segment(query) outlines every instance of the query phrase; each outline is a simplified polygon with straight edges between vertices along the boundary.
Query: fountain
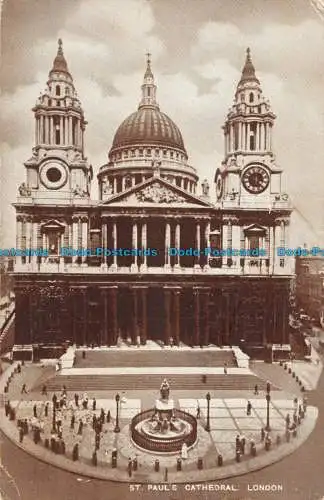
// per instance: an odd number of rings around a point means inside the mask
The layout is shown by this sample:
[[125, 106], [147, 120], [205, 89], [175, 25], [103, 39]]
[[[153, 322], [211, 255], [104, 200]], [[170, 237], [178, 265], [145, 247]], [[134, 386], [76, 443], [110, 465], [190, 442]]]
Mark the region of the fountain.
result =
[[159, 453], [179, 453], [184, 443], [190, 448], [194, 445], [197, 439], [197, 421], [195, 417], [188, 413], [175, 408], [173, 400], [169, 398], [170, 392], [170, 386], [165, 378], [160, 386], [160, 398], [156, 400], [154, 408], [137, 414], [132, 420], [131, 425], [131, 434], [133, 442], [139, 447], [148, 451]]

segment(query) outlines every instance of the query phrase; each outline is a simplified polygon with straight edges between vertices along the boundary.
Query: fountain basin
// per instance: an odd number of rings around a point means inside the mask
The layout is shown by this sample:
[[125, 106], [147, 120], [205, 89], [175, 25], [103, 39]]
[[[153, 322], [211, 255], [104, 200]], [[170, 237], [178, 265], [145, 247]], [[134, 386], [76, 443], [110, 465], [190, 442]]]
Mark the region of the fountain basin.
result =
[[[197, 421], [195, 417], [188, 413], [177, 409], [172, 410], [174, 418], [167, 422], [168, 428], [163, 428], [163, 423], [161, 425], [154, 421], [154, 417], [157, 413], [157, 407], [144, 411], [136, 415], [132, 420], [130, 425], [131, 437], [135, 445], [147, 451], [158, 453], [179, 453], [184, 442], [189, 449], [196, 443], [197, 437]], [[164, 413], [161, 407], [160, 411]]]

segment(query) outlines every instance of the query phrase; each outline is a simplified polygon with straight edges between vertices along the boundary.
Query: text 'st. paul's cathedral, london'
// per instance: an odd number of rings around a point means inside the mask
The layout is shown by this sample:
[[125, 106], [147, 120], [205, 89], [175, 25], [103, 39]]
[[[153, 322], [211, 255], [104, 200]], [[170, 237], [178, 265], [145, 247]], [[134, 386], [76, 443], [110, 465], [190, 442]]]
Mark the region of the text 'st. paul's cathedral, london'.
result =
[[[149, 339], [168, 344], [195, 346], [218, 345], [247, 345], [258, 346], [288, 342], [289, 290], [293, 259], [278, 256], [277, 247], [288, 247], [291, 207], [288, 197], [281, 189], [282, 170], [277, 166], [272, 147], [272, 138], [275, 116], [263, 94], [248, 49], [241, 77], [237, 85], [233, 103], [224, 122], [224, 159], [221, 165], [211, 166], [215, 184], [210, 188], [207, 181], [199, 182], [196, 168], [191, 166], [181, 132], [177, 126], [159, 107], [156, 85], [148, 57], [138, 108], [121, 123], [113, 138], [106, 165], [100, 166], [98, 176], [99, 200], [91, 199], [90, 190], [94, 172], [85, 154], [84, 136], [87, 123], [59, 40], [58, 50], [45, 89], [33, 109], [35, 117], [35, 142], [31, 157], [25, 164], [26, 178], [20, 187], [16, 204], [18, 249], [44, 249], [15, 259], [16, 328], [15, 343], [20, 345], [57, 344], [67, 341], [80, 345], [113, 346], [123, 339], [145, 343]], [[215, 124], [215, 135], [221, 124]]]

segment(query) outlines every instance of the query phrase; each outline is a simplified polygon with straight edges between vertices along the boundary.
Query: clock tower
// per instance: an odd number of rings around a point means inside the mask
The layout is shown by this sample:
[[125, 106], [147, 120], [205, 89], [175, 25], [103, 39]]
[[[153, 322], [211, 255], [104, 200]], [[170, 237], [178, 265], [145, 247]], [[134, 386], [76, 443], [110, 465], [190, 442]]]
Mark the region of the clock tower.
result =
[[25, 164], [27, 171], [27, 183], [20, 188], [21, 195], [30, 192], [33, 202], [39, 204], [48, 204], [51, 199], [65, 203], [70, 203], [75, 196], [88, 199], [89, 195], [90, 168], [84, 155], [84, 134], [86, 123], [81, 105], [63, 53], [62, 42], [59, 38], [58, 43], [58, 50], [48, 77], [46, 88], [40, 95], [33, 110], [35, 115], [35, 145], [33, 149], [33, 155]]
[[215, 173], [216, 205], [223, 209], [222, 248], [234, 248], [246, 251], [263, 249], [265, 254], [263, 259], [242, 259], [228, 258], [226, 262], [233, 266], [240, 267], [243, 273], [247, 266], [253, 271], [253, 266], [259, 274], [261, 267], [266, 274], [285, 273], [291, 263], [278, 257], [274, 248], [288, 245], [288, 233], [291, 208], [288, 195], [282, 192], [281, 185], [282, 169], [278, 167], [273, 150], [273, 130], [276, 117], [272, 110], [269, 102], [263, 95], [260, 82], [256, 75], [249, 47], [246, 53], [246, 60], [236, 90], [233, 104], [228, 113], [223, 128], [224, 134], [225, 156], [221, 166]]
[[59, 249], [64, 246], [86, 247], [88, 239], [88, 224], [87, 207], [90, 202], [90, 184], [92, 177], [92, 169], [84, 154], [84, 135], [86, 123], [82, 107], [75, 88], [73, 80], [63, 53], [62, 42], [59, 38], [57, 54], [50, 71], [45, 89], [40, 95], [33, 109], [35, 117], [35, 140], [31, 158], [24, 163], [26, 170], [26, 181], [20, 185], [16, 204], [17, 220], [17, 236], [16, 247], [21, 250], [41, 248], [48, 253], [48, 257], [31, 254], [16, 257], [16, 271], [26, 264], [33, 270], [37, 270], [42, 262], [55, 269], [58, 264], [63, 266], [63, 260]]

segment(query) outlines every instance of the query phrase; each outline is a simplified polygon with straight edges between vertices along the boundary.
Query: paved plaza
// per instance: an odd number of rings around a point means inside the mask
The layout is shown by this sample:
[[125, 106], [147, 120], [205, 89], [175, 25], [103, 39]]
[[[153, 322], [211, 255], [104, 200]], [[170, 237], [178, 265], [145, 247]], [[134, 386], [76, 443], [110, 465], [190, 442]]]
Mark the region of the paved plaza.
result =
[[[167, 467], [170, 472], [176, 472], [176, 462], [180, 454], [167, 455], [150, 453], [140, 449], [132, 442], [129, 431], [130, 420], [144, 408], [140, 399], [122, 397], [120, 408], [120, 433], [115, 433], [116, 403], [114, 399], [96, 399], [96, 410], [92, 410], [92, 399], [89, 400], [88, 409], [81, 409], [81, 405], [77, 407], [71, 394], [66, 406], [56, 412], [56, 421], [62, 420], [62, 438], [66, 447], [65, 456], [71, 460], [73, 446], [77, 443], [79, 447], [79, 462], [91, 467], [92, 454], [95, 449], [95, 432], [92, 425], [94, 415], [99, 418], [102, 408], [106, 416], [110, 412], [110, 423], [106, 417], [100, 436], [100, 447], [97, 451], [98, 466], [95, 470], [102, 468], [111, 472], [111, 453], [114, 448], [118, 448], [118, 468], [125, 474], [129, 457], [138, 461], [138, 472], [132, 474], [139, 480], [147, 478], [154, 479], [154, 463], [157, 458], [161, 467]], [[174, 399], [177, 407], [196, 416], [198, 405], [200, 409], [197, 443], [189, 450], [187, 459], [182, 461], [183, 472], [197, 471], [197, 460], [202, 457], [206, 468], [216, 468], [218, 455], [222, 454], [224, 466], [235, 464], [236, 445], [235, 441], [237, 436], [245, 437], [246, 443], [245, 457], [241, 460], [254, 461], [249, 452], [251, 439], [255, 442], [258, 454], [265, 454], [264, 443], [261, 439], [261, 430], [266, 424], [266, 401], [262, 398], [232, 398], [213, 398], [210, 403], [210, 433], [205, 430], [207, 415], [207, 399]], [[42, 429], [41, 436], [42, 443], [38, 445], [39, 452], [43, 448], [45, 439], [52, 439], [52, 401], [27, 401], [22, 399], [9, 402], [16, 412], [16, 419], [27, 419], [30, 429], [37, 425]], [[276, 445], [276, 441], [278, 434], [285, 447], [285, 420], [288, 413], [292, 421], [294, 410], [294, 403], [292, 399], [273, 399], [270, 404], [271, 439], [273, 449]], [[316, 413], [313, 408], [308, 408], [305, 421], [316, 419]], [[32, 439], [32, 432], [23, 439], [23, 446], [28, 446]], [[249, 400], [252, 406], [251, 414], [247, 416], [247, 406]], [[80, 419], [83, 423], [82, 435], [78, 434], [78, 430]], [[73, 414], [75, 418], [74, 429], [71, 429], [71, 418]], [[12, 423], [15, 427], [16, 440], [19, 434], [16, 424]], [[49, 410], [45, 418], [45, 407], [48, 402]], [[33, 415], [35, 403], [37, 418]]]

